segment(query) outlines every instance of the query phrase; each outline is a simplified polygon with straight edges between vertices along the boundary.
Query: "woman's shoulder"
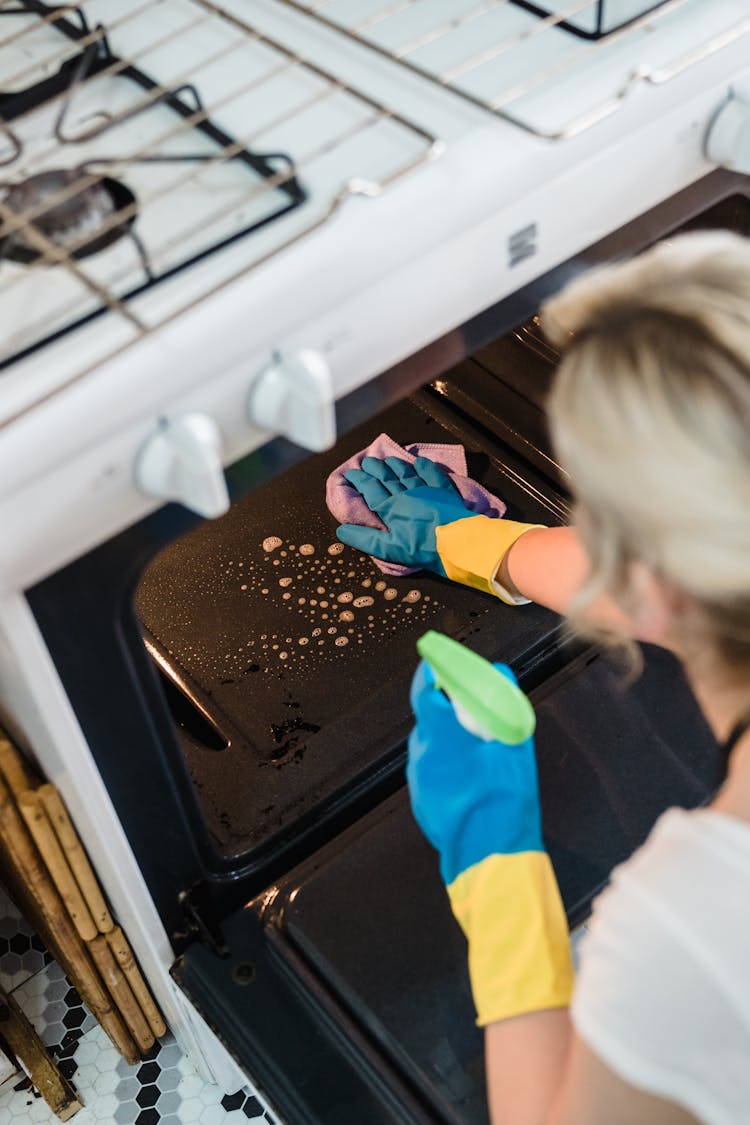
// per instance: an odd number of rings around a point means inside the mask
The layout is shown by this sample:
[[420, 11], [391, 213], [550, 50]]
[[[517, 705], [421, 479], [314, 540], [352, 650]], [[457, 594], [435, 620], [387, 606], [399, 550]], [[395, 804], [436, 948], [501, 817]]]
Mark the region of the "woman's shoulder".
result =
[[698, 1119], [723, 1125], [743, 1121], [750, 1096], [750, 979], [747, 969], [747, 935], [750, 930], [750, 824], [708, 808], [689, 812], [673, 809], [662, 816], [644, 845], [614, 872], [609, 886], [597, 899], [588, 932], [580, 947], [581, 965], [572, 1005], [573, 1021], [580, 1036], [608, 1066], [632, 1085], [687, 1107]]
[[680, 940], [687, 939], [693, 928], [700, 934], [713, 920], [705, 915], [708, 907], [716, 912], [715, 923], [720, 929], [726, 925], [728, 912], [737, 912], [750, 920], [750, 893], [732, 894], [733, 890], [750, 892], [750, 822], [712, 807], [690, 810], [670, 809], [660, 817], [646, 841], [630, 859], [614, 870], [609, 887], [597, 901], [595, 914], [603, 909], [631, 912], [636, 902], [638, 911], [644, 911], [648, 919], [679, 930]]
[[740, 998], [750, 1026], [750, 976], [747, 972], [746, 938], [750, 928], [750, 824], [710, 807], [688, 811], [674, 808], [661, 816], [647, 840], [630, 859], [614, 870], [609, 886], [597, 899], [589, 926], [590, 944], [607, 948], [614, 961], [640, 963], [669, 979], [675, 959], [690, 959], [693, 973], [712, 983], [712, 987]]

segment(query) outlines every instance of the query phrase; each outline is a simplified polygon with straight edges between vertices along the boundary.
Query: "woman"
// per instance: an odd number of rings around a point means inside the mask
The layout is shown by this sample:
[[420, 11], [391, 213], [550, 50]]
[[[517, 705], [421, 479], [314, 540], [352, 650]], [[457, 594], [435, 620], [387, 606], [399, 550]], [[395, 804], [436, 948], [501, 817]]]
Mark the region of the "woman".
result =
[[727, 779], [708, 809], [666, 812], [636, 856], [620, 867], [596, 902], [574, 986], [562, 909], [542, 842], [532, 741], [518, 748], [483, 743], [463, 730], [423, 665], [417, 672], [412, 696], [418, 723], [410, 741], [408, 777], [415, 816], [439, 852], [451, 903], [468, 939], [470, 972], [480, 1025], [485, 1026], [489, 1098], [494, 1125], [739, 1125], [750, 1121], [750, 967], [745, 946], [750, 928], [750, 284], [750, 243], [729, 234], [692, 234], [657, 247], [631, 262], [591, 272], [548, 302], [541, 317], [547, 335], [564, 353], [549, 405], [556, 447], [576, 489], [575, 527], [549, 529], [492, 520], [467, 512], [444, 476], [431, 463], [368, 462], [350, 477], [389, 529], [340, 528], [342, 540], [393, 562], [413, 562], [516, 603], [532, 600], [568, 615], [581, 630], [664, 645], [679, 656], [710, 725], [727, 752]]

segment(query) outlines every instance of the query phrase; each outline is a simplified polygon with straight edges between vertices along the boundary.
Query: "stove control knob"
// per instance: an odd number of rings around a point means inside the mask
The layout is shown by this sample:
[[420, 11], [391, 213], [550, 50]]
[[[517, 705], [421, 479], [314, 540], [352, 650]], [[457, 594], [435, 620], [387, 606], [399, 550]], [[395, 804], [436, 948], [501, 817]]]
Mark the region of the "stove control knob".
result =
[[258, 373], [251, 386], [247, 405], [249, 421], [262, 430], [275, 434], [280, 434], [306, 449], [317, 452], [330, 448], [336, 441], [335, 407], [330, 369], [323, 355], [313, 349], [301, 349], [283, 355], [276, 352], [270, 364]]
[[180, 502], [187, 508], [206, 518], [215, 518], [226, 512], [230, 503], [221, 458], [221, 437], [217, 426], [211, 417], [202, 413], [188, 413], [169, 419], [162, 419], [158, 428], [146, 441], [138, 453], [135, 468], [135, 478], [138, 488], [147, 495]]
[[719, 108], [710, 124], [705, 143], [705, 153], [708, 159], [720, 166], [738, 173], [750, 174], [750, 88], [743, 91], [731, 90], [727, 99]]

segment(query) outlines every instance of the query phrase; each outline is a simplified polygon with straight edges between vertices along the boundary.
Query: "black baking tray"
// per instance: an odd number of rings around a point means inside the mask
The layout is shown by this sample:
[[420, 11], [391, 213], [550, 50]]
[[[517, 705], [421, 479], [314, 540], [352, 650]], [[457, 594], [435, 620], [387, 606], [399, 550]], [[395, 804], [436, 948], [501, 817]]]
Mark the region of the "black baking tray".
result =
[[[436, 396], [421, 392], [347, 435], [331, 452], [314, 457], [234, 505], [226, 516], [201, 526], [157, 555], [143, 575], [136, 603], [147, 641], [166, 683], [180, 741], [217, 849], [227, 856], [256, 856], [301, 831], [344, 797], [399, 759], [411, 719], [407, 689], [416, 660], [415, 641], [429, 627], [469, 642], [486, 657], [508, 660], [524, 676], [555, 653], [561, 629], [558, 617], [536, 606], [508, 607], [491, 597], [425, 574], [393, 580], [382, 575], [371, 559], [347, 548], [337, 555], [336, 524], [325, 505], [325, 483], [329, 472], [383, 430], [399, 441], [459, 442], [469, 449], [470, 472], [505, 500], [510, 518], [547, 524], [561, 521], [566, 510], [553, 490], [530, 474], [523, 474], [505, 448], [480, 436]], [[370, 607], [337, 601], [339, 592], [374, 599]], [[273, 551], [263, 549], [269, 536], [282, 541]], [[341, 621], [341, 613], [353, 614], [353, 621]]]
[[[466, 967], [466, 943], [450, 912], [438, 869], [438, 858], [413, 821], [406, 790], [401, 790], [285, 876], [275, 887], [222, 924], [231, 955], [224, 965], [195, 946], [180, 960], [175, 975], [211, 1022], [232, 1016], [240, 1057], [290, 1125], [303, 1121], [429, 1121], [486, 1125], [482, 1034], [476, 1029]], [[697, 807], [709, 797], [717, 774], [718, 749], [675, 660], [662, 650], [648, 648], [643, 675], [629, 684], [624, 668], [597, 650], [588, 650], [532, 693], [538, 720], [536, 739], [545, 838], [572, 927], [587, 916], [592, 899], [614, 868], [642, 843], [659, 814], [669, 806]], [[328, 1095], [355, 1055], [360, 1056], [358, 1089], [345, 1082], [348, 1117], [338, 1117]], [[235, 987], [237, 962], [253, 964], [253, 987]], [[399, 1109], [377, 1107], [396, 1090], [404, 1100]], [[308, 1052], [305, 1020], [315, 1027]]]

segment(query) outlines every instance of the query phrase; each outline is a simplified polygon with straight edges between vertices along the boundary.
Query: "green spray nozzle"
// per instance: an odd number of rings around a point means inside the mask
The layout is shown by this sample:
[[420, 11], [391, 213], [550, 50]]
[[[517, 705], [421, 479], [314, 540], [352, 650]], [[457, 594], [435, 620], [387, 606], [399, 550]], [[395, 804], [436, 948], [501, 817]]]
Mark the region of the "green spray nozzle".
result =
[[463, 726], [487, 740], [491, 739], [513, 745], [521, 744], [534, 733], [536, 722], [534, 710], [526, 695], [487, 660], [446, 635], [430, 630], [417, 641], [417, 649], [420, 656], [432, 669], [437, 686], [449, 697], [459, 720]]

